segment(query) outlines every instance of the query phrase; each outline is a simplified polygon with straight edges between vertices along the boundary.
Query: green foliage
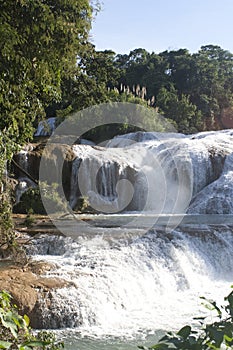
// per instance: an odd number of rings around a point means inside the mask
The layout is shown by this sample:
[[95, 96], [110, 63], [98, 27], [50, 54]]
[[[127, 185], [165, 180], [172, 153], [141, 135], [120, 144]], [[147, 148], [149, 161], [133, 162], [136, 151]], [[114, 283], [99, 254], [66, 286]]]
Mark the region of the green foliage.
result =
[[77, 70], [73, 77], [63, 78], [62, 83], [62, 101], [60, 105], [53, 104], [48, 115], [54, 116], [57, 110], [65, 110], [70, 107], [74, 111], [105, 102], [125, 102], [138, 103], [155, 107], [167, 118], [172, 119], [180, 132], [191, 133], [207, 129], [218, 129], [223, 127], [222, 116], [227, 108], [233, 108], [233, 54], [214, 45], [202, 46], [198, 53], [192, 54], [186, 49], [181, 49], [174, 51], [167, 51], [157, 54], [148, 52], [141, 48], [133, 50], [127, 55], [117, 55], [108, 50], [96, 52], [92, 44], [88, 44], [86, 49], [78, 64]]
[[21, 197], [19, 202], [15, 205], [13, 209], [15, 213], [23, 213], [28, 214], [28, 212], [32, 210], [34, 213], [41, 214], [46, 214], [41, 198], [40, 192], [39, 188], [29, 188], [28, 190], [23, 193]]
[[112, 87], [116, 86], [121, 73], [119, 68], [114, 64], [115, 58], [116, 53], [110, 50], [100, 51], [95, 51], [92, 47], [92, 55], [85, 55], [82, 59], [81, 64], [85, 66], [85, 70], [88, 76], [93, 77], [98, 84], [104, 83], [108, 87]]
[[75, 209], [76, 210], [80, 212], [83, 212], [87, 211], [87, 210], [89, 206], [89, 204], [88, 197], [84, 196], [81, 196], [80, 198], [79, 196]]
[[1, 2], [0, 25], [0, 31], [1, 35], [0, 46], [1, 57], [0, 64], [0, 111], [1, 115], [0, 128], [9, 127], [13, 128], [13, 134], [20, 143], [31, 137], [33, 129], [32, 121], [44, 113], [44, 107], [52, 101], [59, 101], [61, 97], [61, 81], [63, 77], [71, 76], [76, 68], [77, 56], [82, 54], [88, 35], [92, 13], [92, 7], [88, 0], [71, 0], [67, 1], [59, 0], [55, 4], [49, 1], [41, 1], [21, 0], [16, 2], [12, 0]]
[[33, 214], [34, 212], [32, 208], [30, 209], [29, 209], [26, 217], [24, 221], [24, 225], [26, 225], [28, 227], [32, 227], [33, 223], [34, 225], [35, 219], [33, 216]]
[[174, 51], [165, 51], [158, 54], [150, 53], [143, 49], [136, 49], [132, 51], [127, 55], [117, 55], [115, 61], [116, 67], [121, 69], [121, 74], [118, 85], [123, 84], [132, 88], [138, 84], [147, 88], [147, 96], [150, 100], [154, 95], [155, 99], [155, 106], [167, 117], [173, 119], [176, 123], [179, 131], [186, 132], [194, 132], [198, 130], [220, 128], [224, 127], [221, 119], [225, 109], [233, 107], [233, 54], [214, 45], [202, 46], [198, 53], [190, 54], [187, 49], [181, 49]]
[[[32, 213], [45, 215], [46, 213], [43, 202], [46, 201], [46, 207], [50, 207], [50, 213], [54, 213], [63, 211], [66, 207], [67, 203], [63, 203], [59, 194], [58, 187], [56, 183], [49, 185], [45, 182], [41, 182], [39, 187], [34, 188], [30, 188], [25, 192], [21, 195], [20, 202], [14, 206], [14, 212], [19, 213], [25, 213], [29, 215], [29, 223], [31, 220], [30, 212]], [[43, 201], [42, 200], [42, 195], [43, 197]]]
[[28, 315], [21, 316], [18, 312], [17, 307], [13, 305], [11, 300], [12, 298], [10, 294], [5, 291], [1, 291], [0, 294], [0, 348], [3, 349], [17, 350], [15, 349], [24, 350], [58, 350], [64, 348], [63, 343], [57, 343], [54, 334], [47, 332], [40, 332], [36, 337], [32, 332], [29, 326], [30, 322]]
[[12, 129], [5, 129], [1, 132], [0, 130], [0, 248], [6, 245], [5, 249], [10, 247], [15, 244], [14, 238], [15, 238], [13, 227], [13, 222], [11, 216], [12, 211], [11, 202], [11, 197], [9, 188], [7, 180], [7, 162], [12, 158], [13, 154], [17, 149], [17, 146], [14, 141], [14, 138], [12, 138]]
[[170, 91], [165, 88], [161, 88], [157, 96], [157, 105], [160, 106], [162, 113], [168, 118], [175, 121], [179, 132], [187, 133], [192, 132], [197, 132], [201, 124], [201, 115], [200, 111], [198, 111], [196, 106], [190, 102], [190, 98], [187, 96], [182, 94], [179, 98], [178, 93], [173, 86]]
[[213, 311], [218, 315], [214, 317], [216, 320], [212, 323], [205, 323], [205, 317], [194, 318], [200, 322], [201, 327], [193, 329], [191, 326], [187, 325], [180, 329], [177, 333], [169, 332], [159, 340], [158, 344], [148, 348], [141, 346], [138, 347], [145, 350], [152, 349], [159, 349], [163, 350], [172, 349], [195, 350], [228, 349], [233, 349], [233, 291], [225, 299], [226, 305], [222, 306], [218, 306], [215, 301], [209, 300], [203, 297], [201, 298], [205, 301], [205, 305], [209, 310]]
[[11, 215], [12, 214], [12, 210], [11, 201], [8, 190], [4, 190], [6, 191], [0, 194], [0, 245], [1, 247], [5, 245], [9, 247], [15, 244], [14, 240], [15, 236], [13, 229], [13, 223]]
[[0, 140], [0, 244], [5, 240], [11, 242], [13, 237], [12, 232], [12, 223], [10, 217], [10, 201], [4, 181], [7, 163], [11, 158], [17, 147], [32, 138], [35, 124], [45, 115], [45, 109], [50, 103], [60, 101], [62, 94], [61, 89], [62, 81], [79, 73], [77, 66], [77, 57], [81, 57], [86, 49], [88, 36], [91, 25], [92, 14], [95, 10], [96, 2], [87, 0], [59, 0], [55, 2], [48, 0], [0, 0], [1, 8], [0, 17]]
[[95, 51], [94, 46], [89, 43], [85, 46], [85, 51], [79, 61], [75, 73], [72, 77], [65, 77], [62, 81], [62, 99], [61, 103], [52, 103], [46, 110], [48, 116], [52, 117], [56, 115], [59, 119], [59, 123], [71, 112], [77, 111], [99, 104], [109, 102], [126, 102], [140, 104], [147, 107], [145, 88], [137, 87], [136, 91], [130, 90], [128, 86], [124, 86], [118, 83], [123, 70], [116, 62], [116, 54], [112, 51], [108, 50], [102, 51]]

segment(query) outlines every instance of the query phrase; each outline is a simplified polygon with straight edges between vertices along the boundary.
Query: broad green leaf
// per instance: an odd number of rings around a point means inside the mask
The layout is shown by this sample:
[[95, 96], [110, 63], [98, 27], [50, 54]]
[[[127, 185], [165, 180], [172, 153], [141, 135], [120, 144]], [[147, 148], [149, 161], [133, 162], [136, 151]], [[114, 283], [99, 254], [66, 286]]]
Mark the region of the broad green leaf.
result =
[[177, 334], [183, 338], [185, 339], [190, 335], [191, 331], [191, 327], [189, 326], [185, 326], [179, 330]]
[[229, 337], [228, 335], [224, 334], [224, 338], [228, 343], [233, 341], [233, 337]]
[[11, 347], [12, 343], [10, 342], [5, 341], [1, 340], [0, 341], [0, 349], [9, 349]]
[[3, 319], [1, 319], [2, 323], [3, 326], [9, 329], [12, 334], [16, 339], [18, 335], [17, 332], [17, 327], [16, 325], [12, 320], [6, 321]]
[[164, 343], [161, 343], [157, 344], [151, 347], [150, 349], [156, 349], [165, 350], [169, 349], [169, 345], [168, 345]]
[[42, 341], [38, 340], [39, 341], [35, 340], [37, 341], [28, 341], [23, 343], [22, 346], [35, 347], [42, 347], [50, 345], [50, 342], [46, 341]]
[[17, 317], [13, 316], [12, 319], [18, 328], [21, 328], [22, 326], [22, 320], [21, 315], [19, 318], [19, 315], [15, 316]]
[[26, 315], [24, 315], [23, 318], [25, 322], [27, 327], [29, 326], [30, 322], [30, 320], [28, 316]]

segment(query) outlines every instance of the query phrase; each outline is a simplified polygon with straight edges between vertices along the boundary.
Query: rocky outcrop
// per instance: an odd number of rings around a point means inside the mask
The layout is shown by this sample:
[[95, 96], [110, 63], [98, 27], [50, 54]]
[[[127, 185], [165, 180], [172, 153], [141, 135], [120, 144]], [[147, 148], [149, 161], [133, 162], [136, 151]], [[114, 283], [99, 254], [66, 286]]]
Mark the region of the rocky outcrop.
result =
[[188, 213], [201, 214], [233, 214], [233, 200], [232, 202], [233, 194], [233, 154], [230, 155], [226, 156], [225, 164], [223, 168], [222, 174], [213, 182], [208, 185], [193, 198], [188, 210]]
[[57, 278], [48, 278], [44, 276], [46, 272], [55, 268], [54, 264], [49, 264], [43, 261], [39, 262], [34, 261], [23, 267], [17, 266], [13, 264], [7, 265], [5, 264], [0, 267], [0, 281], [1, 289], [8, 291], [12, 295], [14, 303], [18, 306], [20, 314], [27, 314], [30, 318], [32, 328], [42, 328], [42, 322], [38, 313], [38, 305], [40, 299], [44, 293], [48, 293], [54, 290], [68, 286], [70, 282]]
[[[48, 173], [45, 173], [45, 178], [40, 178], [40, 181], [44, 181], [48, 182], [49, 179], [49, 184], [56, 183], [58, 180], [58, 175], [54, 170], [51, 174], [51, 169], [59, 169], [59, 167], [62, 167], [63, 175], [63, 186], [66, 197], [68, 199], [70, 195], [70, 182], [72, 167], [72, 163], [75, 157], [74, 153], [71, 147], [65, 144], [56, 143], [48, 145], [47, 146], [45, 141], [37, 144], [30, 144], [25, 146], [23, 150], [15, 155], [14, 159], [16, 163], [12, 164], [14, 174], [19, 181], [19, 188], [21, 183], [24, 184], [25, 189], [34, 185], [38, 182], [39, 178], [40, 162], [42, 155], [43, 154], [44, 163]], [[36, 180], [33, 184], [31, 180], [32, 179]], [[23, 173], [22, 168], [24, 171]], [[27, 173], [29, 176], [28, 178]]]

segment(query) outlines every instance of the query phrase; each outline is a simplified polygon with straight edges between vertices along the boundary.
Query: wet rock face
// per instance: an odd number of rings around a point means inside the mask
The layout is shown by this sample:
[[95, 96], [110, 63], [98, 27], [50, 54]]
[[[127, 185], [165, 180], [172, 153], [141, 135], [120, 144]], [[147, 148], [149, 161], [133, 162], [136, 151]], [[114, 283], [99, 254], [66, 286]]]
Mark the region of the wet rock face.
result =
[[222, 172], [218, 178], [207, 186], [201, 191], [193, 198], [187, 213], [202, 214], [233, 214], [233, 155], [226, 156], [225, 165], [223, 168]]
[[129, 181], [135, 188], [139, 171], [138, 166], [132, 162], [133, 151], [127, 153], [128, 158], [123, 152], [115, 151], [115, 152], [105, 148], [76, 145], [74, 149], [77, 157], [73, 162], [72, 171], [71, 184], [70, 205], [73, 210], [76, 207], [81, 196], [87, 196], [91, 207], [97, 212], [115, 213], [125, 210], [139, 210], [140, 203], [143, 203], [143, 196], [139, 202], [138, 197], [138, 191], [135, 191], [133, 196], [128, 195], [126, 185], [124, 193], [118, 193], [118, 185], [124, 181]]
[[78, 303], [71, 300], [68, 295], [72, 294], [73, 288], [66, 288], [41, 292], [38, 300], [35, 306], [36, 312], [36, 318], [34, 322], [34, 326], [38, 329], [51, 329], [74, 328], [80, 326], [83, 322], [80, 309]]

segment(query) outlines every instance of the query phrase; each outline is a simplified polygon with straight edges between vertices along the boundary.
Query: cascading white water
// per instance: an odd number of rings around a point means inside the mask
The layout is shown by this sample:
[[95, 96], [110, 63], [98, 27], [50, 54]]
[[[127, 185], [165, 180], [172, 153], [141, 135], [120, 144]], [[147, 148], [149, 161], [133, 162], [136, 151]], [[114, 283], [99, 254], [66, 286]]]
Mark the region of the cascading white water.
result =
[[[185, 169], [193, 171], [193, 193], [194, 195], [221, 175], [224, 163], [224, 156], [233, 153], [233, 130], [222, 130], [224, 131], [212, 132], [204, 132], [193, 135], [188, 135], [169, 133], [148, 133], [144, 132], [134, 133], [126, 135], [118, 136], [109, 142], [108, 146], [120, 148], [140, 142], [145, 143], [145, 147], [154, 148], [158, 153], [159, 158], [163, 157], [161, 149], [169, 155], [168, 160], [169, 158], [170, 163], [166, 166], [171, 167], [171, 159], [175, 162], [175, 166], [182, 167], [185, 173]], [[165, 164], [167, 160], [165, 157]], [[187, 162], [189, 163], [187, 167]]]
[[[27, 191], [29, 187], [34, 187], [35, 185], [35, 183], [30, 179], [21, 171], [18, 177], [18, 184], [16, 188], [16, 194], [15, 192], [16, 199], [16, 203], [18, 203], [23, 193]], [[29, 143], [29, 145], [27, 145], [23, 148], [21, 150], [17, 155], [17, 159], [20, 167], [21, 168], [26, 172], [30, 171], [29, 170], [29, 166], [28, 151], [32, 151], [32, 147]]]
[[[192, 198], [200, 193], [211, 184], [220, 178], [226, 168], [224, 168], [225, 157], [233, 152], [233, 134], [231, 130], [213, 133], [201, 133], [194, 136], [186, 136], [178, 134], [136, 133], [118, 137], [109, 142], [107, 148], [83, 146], [77, 145], [73, 147], [77, 157], [73, 164], [70, 204], [74, 209], [78, 196], [83, 195], [89, 198], [91, 206], [101, 212], [113, 213], [124, 210], [159, 213], [184, 213], [187, 209]], [[203, 213], [203, 208], [196, 203], [192, 208], [191, 213]]]
[[[19, 164], [22, 169], [26, 171], [28, 171], [28, 150], [26, 147], [22, 149], [21, 150], [18, 154]], [[21, 175], [24, 176], [24, 174]]]
[[55, 272], [49, 272], [51, 276], [59, 276], [73, 283], [71, 287], [52, 292], [50, 296], [50, 307], [46, 309], [46, 299], [41, 300], [42, 320], [42, 326], [55, 328], [74, 327], [83, 335], [96, 336], [131, 336], [161, 329], [176, 329], [188, 322], [192, 322], [192, 317], [202, 315], [200, 296], [206, 296], [222, 302], [224, 296], [229, 292], [233, 276], [233, 231], [226, 227], [188, 226], [168, 234], [161, 230], [151, 231], [141, 237], [134, 237], [129, 240], [114, 240], [109, 233], [91, 238], [81, 238], [73, 244], [69, 239], [55, 238], [55, 243], [52, 243], [52, 238], [44, 238], [41, 243], [37, 242], [37, 247], [34, 253], [46, 254], [50, 246], [50, 254], [63, 254], [58, 256], [51, 255], [39, 256], [59, 265]]
[[[47, 298], [43, 295], [39, 303], [38, 314], [42, 321], [41, 327], [56, 328], [74, 327], [83, 336], [125, 336], [129, 337], [159, 330], [177, 329], [203, 312], [199, 296], [204, 296], [222, 302], [224, 297], [229, 292], [233, 277], [233, 234], [232, 225], [228, 226], [220, 225], [188, 225], [177, 228], [171, 232], [158, 227], [146, 233], [138, 234], [138, 229], [124, 227], [112, 229], [95, 227], [95, 237], [85, 234], [78, 236], [74, 243], [71, 238], [45, 237], [35, 241], [33, 253], [36, 259], [45, 259], [57, 264], [56, 270], [48, 272], [52, 276], [62, 277], [71, 282], [70, 287], [50, 292]], [[73, 209], [80, 195], [89, 197], [90, 202], [94, 209], [109, 213], [119, 213], [123, 210], [133, 210], [141, 214], [146, 212], [174, 214], [187, 212], [191, 213], [224, 214], [233, 214], [233, 172], [232, 168], [233, 132], [229, 131], [205, 133], [188, 136], [172, 134], [138, 133], [120, 137], [111, 141], [107, 148], [76, 145], [73, 147], [77, 156], [73, 164], [70, 203]]]
[[36, 131], [34, 135], [35, 136], [49, 136], [53, 133], [55, 129], [56, 119], [55, 117], [52, 117], [45, 120], [40, 121]]
[[221, 176], [213, 182], [206, 186], [203, 190], [196, 194], [192, 201], [188, 211], [189, 213], [210, 214], [233, 214], [233, 200], [232, 202], [233, 194], [233, 154], [229, 154], [226, 158], [224, 167]]

